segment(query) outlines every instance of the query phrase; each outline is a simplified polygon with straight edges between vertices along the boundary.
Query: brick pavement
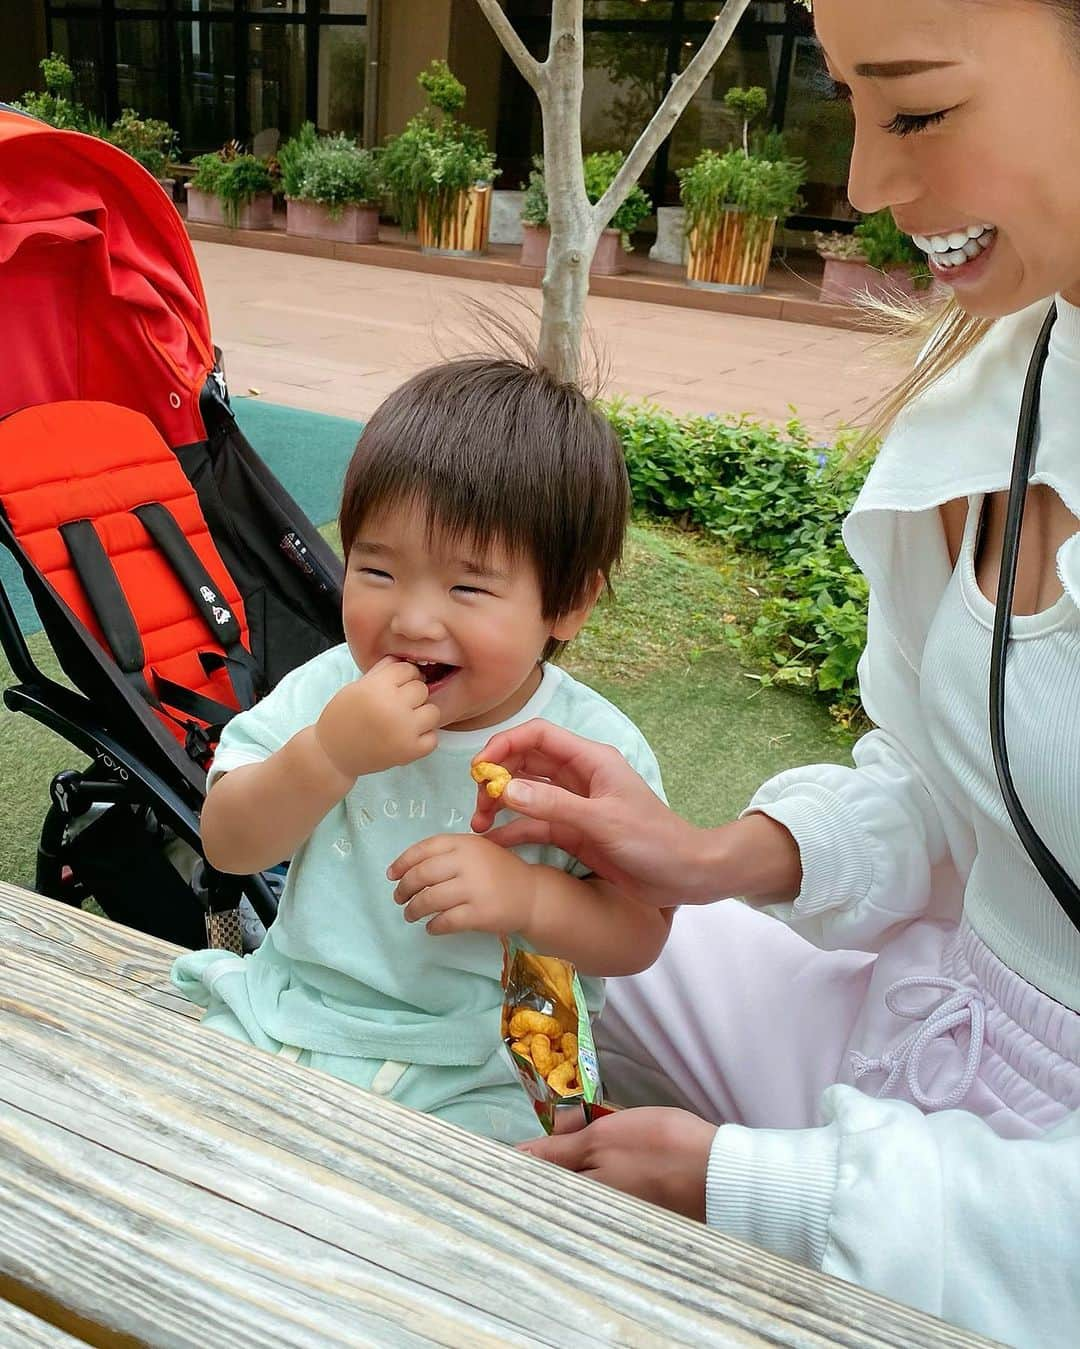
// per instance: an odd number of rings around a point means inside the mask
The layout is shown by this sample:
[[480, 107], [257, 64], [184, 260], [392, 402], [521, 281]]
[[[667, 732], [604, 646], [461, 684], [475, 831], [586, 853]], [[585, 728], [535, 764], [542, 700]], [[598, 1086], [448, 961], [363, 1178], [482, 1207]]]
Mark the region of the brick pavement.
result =
[[[539, 302], [538, 292], [325, 259], [275, 253], [202, 242], [194, 245], [207, 291], [215, 340], [224, 350], [230, 387], [239, 394], [255, 387], [266, 400], [364, 420], [391, 388], [431, 361], [476, 347], [468, 301], [513, 313]], [[786, 421], [792, 404], [815, 433], [827, 436], [843, 423], [851, 423], [889, 385], [898, 370], [877, 338], [848, 330], [592, 297], [588, 309], [589, 322], [610, 373], [607, 392], [656, 402], [674, 411], [750, 414], [773, 421]]]

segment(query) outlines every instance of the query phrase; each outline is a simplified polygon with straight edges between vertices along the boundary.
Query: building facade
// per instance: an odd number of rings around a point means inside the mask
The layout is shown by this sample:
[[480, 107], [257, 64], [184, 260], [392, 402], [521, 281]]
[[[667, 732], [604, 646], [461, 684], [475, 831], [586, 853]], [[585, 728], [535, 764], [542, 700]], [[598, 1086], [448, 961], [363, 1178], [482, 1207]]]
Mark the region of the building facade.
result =
[[[534, 96], [500, 48], [475, 0], [6, 0], [0, 19], [1, 48], [23, 35], [15, 56], [0, 60], [0, 97], [13, 97], [36, 78], [31, 59], [53, 49], [67, 57], [76, 74], [76, 97], [110, 121], [126, 106], [176, 126], [186, 157], [235, 139], [260, 153], [270, 153], [305, 120], [376, 143], [398, 130], [422, 102], [414, 77], [432, 58], [445, 58], [469, 89], [465, 117], [486, 130], [498, 153], [502, 187], [519, 187], [541, 145], [539, 110]], [[762, 85], [769, 91], [769, 123], [785, 131], [792, 152], [806, 157], [809, 169], [804, 224], [850, 218], [844, 187], [851, 141], [848, 109], [829, 99], [823, 65], [805, 9], [779, 0], [754, 0], [729, 47], [642, 178], [658, 205], [678, 201], [677, 173], [704, 147], [724, 148], [736, 129], [722, 102], [731, 85]], [[722, 0], [585, 0], [586, 56], [583, 138], [585, 149], [629, 149], [676, 74], [684, 68], [711, 26]], [[526, 45], [542, 57], [549, 32], [551, 0], [503, 0]]]

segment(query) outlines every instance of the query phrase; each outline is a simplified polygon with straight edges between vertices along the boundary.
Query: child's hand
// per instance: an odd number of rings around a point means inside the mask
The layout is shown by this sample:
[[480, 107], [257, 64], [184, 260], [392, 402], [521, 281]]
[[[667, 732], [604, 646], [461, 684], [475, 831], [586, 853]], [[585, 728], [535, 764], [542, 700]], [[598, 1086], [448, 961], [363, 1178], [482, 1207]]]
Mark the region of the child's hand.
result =
[[317, 740], [329, 760], [341, 774], [351, 779], [410, 763], [427, 755], [436, 748], [440, 712], [428, 699], [427, 688], [414, 665], [388, 656], [336, 694], [321, 713], [315, 728]]
[[426, 840], [406, 850], [388, 869], [388, 879], [398, 882], [393, 896], [398, 904], [407, 906], [404, 915], [408, 922], [428, 921], [427, 930], [435, 936], [475, 930], [499, 935], [526, 931], [532, 924], [535, 901], [534, 868], [513, 853], [474, 835], [439, 835]]

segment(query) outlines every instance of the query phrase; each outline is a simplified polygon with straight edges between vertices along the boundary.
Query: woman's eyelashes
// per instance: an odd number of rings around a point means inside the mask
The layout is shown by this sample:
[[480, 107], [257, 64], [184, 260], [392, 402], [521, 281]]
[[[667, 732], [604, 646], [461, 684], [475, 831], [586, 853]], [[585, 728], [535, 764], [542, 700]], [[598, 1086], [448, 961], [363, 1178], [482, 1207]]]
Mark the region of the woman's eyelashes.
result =
[[[882, 129], [893, 135], [904, 137], [924, 131], [942, 122], [953, 109], [949, 108], [926, 114], [897, 113], [889, 122], [883, 124]], [[827, 97], [832, 100], [851, 104], [852, 92], [851, 87], [828, 76]]]
[[883, 129], [891, 134], [903, 137], [921, 132], [944, 121], [952, 109], [947, 109], [928, 114], [918, 115], [899, 113], [894, 116], [891, 121], [883, 125]]

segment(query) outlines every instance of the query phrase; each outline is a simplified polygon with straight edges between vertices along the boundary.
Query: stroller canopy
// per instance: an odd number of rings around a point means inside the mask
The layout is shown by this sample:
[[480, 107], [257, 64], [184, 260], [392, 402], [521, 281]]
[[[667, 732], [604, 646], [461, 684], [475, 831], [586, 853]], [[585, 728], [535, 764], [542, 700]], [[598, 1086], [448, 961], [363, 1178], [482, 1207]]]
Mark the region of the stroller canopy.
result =
[[214, 360], [204, 293], [186, 230], [161, 186], [125, 152], [95, 137], [56, 129], [0, 106], [0, 325], [5, 341], [0, 366], [0, 418], [26, 406], [81, 399], [108, 401], [145, 413], [170, 446], [181, 446], [205, 439], [198, 399]]

